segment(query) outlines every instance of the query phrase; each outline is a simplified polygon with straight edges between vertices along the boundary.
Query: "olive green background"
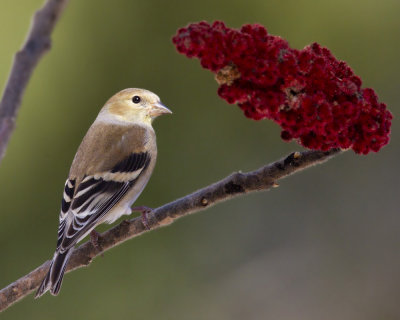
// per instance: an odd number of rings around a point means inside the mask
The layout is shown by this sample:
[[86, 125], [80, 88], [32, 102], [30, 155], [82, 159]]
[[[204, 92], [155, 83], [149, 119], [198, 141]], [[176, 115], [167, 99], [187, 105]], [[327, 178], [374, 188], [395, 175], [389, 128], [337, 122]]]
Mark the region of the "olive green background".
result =
[[[286, 38], [293, 47], [300, 48], [315, 41], [330, 48], [336, 57], [348, 62], [368, 87], [373, 87], [394, 114], [391, 143], [377, 154], [359, 156], [350, 151], [324, 164], [282, 181], [279, 188], [226, 202], [201, 213], [180, 220], [170, 226], [132, 240], [108, 252], [88, 267], [66, 275], [60, 295], [56, 298], [49, 295], [35, 301], [31, 295], [1, 314], [2, 319], [349, 319], [400, 319], [400, 292], [399, 133], [398, 129], [400, 54], [400, 2], [396, 0], [329, 1], [277, 0], [183, 1], [71, 0], [53, 34], [53, 47], [37, 67], [27, 89], [17, 120], [17, 126], [0, 167], [0, 288], [35, 268], [53, 255], [62, 190], [72, 159], [81, 139], [102, 105], [112, 94], [126, 87], [142, 87], [155, 91], [174, 114], [157, 120], [154, 125], [158, 136], [159, 158], [152, 178], [136, 204], [156, 207], [218, 180], [236, 170], [252, 170], [301, 148], [295, 143], [285, 143], [280, 139], [278, 126], [270, 121], [255, 122], [245, 118], [236, 106], [225, 103], [216, 94], [217, 85], [210, 72], [201, 68], [197, 60], [191, 60], [177, 53], [170, 39], [176, 30], [190, 22], [221, 19], [234, 28], [246, 23], [260, 22], [273, 34]], [[42, 0], [0, 0], [0, 84], [3, 88], [11, 66], [12, 57], [25, 38], [33, 12], [43, 4]]]

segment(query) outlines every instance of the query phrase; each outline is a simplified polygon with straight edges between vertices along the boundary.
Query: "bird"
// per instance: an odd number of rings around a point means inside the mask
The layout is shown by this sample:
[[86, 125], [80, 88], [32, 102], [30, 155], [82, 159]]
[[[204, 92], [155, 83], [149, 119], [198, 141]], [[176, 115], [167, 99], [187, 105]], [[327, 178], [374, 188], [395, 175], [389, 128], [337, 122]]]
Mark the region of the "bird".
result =
[[[122, 216], [132, 214], [132, 205], [144, 189], [154, 169], [157, 156], [156, 136], [151, 122], [160, 115], [172, 113], [166, 106], [162, 104], [159, 97], [150, 91], [136, 88], [129, 88], [121, 91], [112, 96], [101, 109], [97, 117], [85, 135], [74, 157], [64, 188], [59, 218], [58, 237], [57, 246], [48, 271], [34, 297], [38, 298], [48, 291], [53, 295], [57, 295], [60, 290], [67, 264], [76, 244], [91, 233], [97, 234], [93, 228], [103, 223], [112, 223]], [[145, 213], [147, 207], [137, 207], [142, 211], [142, 217], [146, 217]], [[147, 225], [147, 220], [143, 219], [143, 224]]]

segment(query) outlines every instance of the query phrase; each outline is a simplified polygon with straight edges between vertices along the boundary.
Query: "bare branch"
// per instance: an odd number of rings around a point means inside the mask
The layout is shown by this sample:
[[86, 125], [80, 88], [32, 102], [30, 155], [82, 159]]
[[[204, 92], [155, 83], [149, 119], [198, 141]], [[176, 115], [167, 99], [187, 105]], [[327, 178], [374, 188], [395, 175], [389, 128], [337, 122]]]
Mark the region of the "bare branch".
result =
[[51, 34], [68, 0], [48, 0], [42, 8], [35, 13], [29, 33], [25, 42], [21, 50], [16, 53], [13, 64], [0, 104], [0, 161], [2, 160], [11, 135], [15, 127], [15, 119], [20, 106], [23, 94], [34, 69], [42, 56], [50, 49], [51, 43]]
[[[151, 230], [169, 224], [180, 217], [203, 210], [222, 201], [247, 193], [256, 191], [267, 190], [276, 185], [276, 181], [310, 166], [321, 163], [341, 151], [336, 149], [328, 152], [308, 151], [301, 153], [294, 153], [281, 160], [249, 173], [235, 173], [216, 183], [156, 209], [150, 214], [149, 225]], [[16, 54], [8, 81], [6, 85], [0, 105], [0, 161], [3, 157], [15, 124], [16, 116], [26, 87], [34, 69], [42, 56], [50, 49], [51, 41], [50, 36], [68, 0], [47, 0], [44, 6], [36, 12], [27, 38], [21, 50]], [[90, 242], [86, 242], [75, 250], [68, 265], [67, 272], [89, 265], [95, 257], [125, 241], [148, 231], [144, 226], [140, 218], [136, 218], [129, 221], [125, 221], [102, 234], [99, 239], [100, 250], [94, 248]], [[50, 260], [45, 263], [0, 291], [0, 311], [2, 311], [29, 294], [37, 288], [48, 269]]]
[[[224, 179], [177, 200], [155, 209], [149, 216], [149, 224], [150, 230], [171, 224], [177, 219], [195, 212], [201, 211], [218, 203], [250, 192], [268, 190], [272, 187], [277, 186], [277, 181], [311, 166], [322, 163], [331, 157], [341, 152], [338, 148], [327, 152], [313, 151], [295, 152], [280, 160], [248, 173], [234, 173]], [[141, 217], [123, 222], [100, 235], [99, 242], [100, 250], [95, 248], [91, 242], [84, 243], [73, 252], [67, 268], [67, 272], [89, 265], [95, 257], [127, 240], [149, 231], [143, 225]], [[0, 291], [0, 311], [4, 310], [30, 293], [38, 287], [49, 267], [51, 261], [47, 261], [42, 265]]]

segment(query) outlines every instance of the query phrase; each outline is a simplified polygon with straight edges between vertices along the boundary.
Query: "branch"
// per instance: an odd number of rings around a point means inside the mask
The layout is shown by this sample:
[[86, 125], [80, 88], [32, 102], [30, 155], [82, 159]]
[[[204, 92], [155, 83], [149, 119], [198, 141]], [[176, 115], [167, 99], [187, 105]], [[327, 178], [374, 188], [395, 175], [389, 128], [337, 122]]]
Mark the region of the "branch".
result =
[[[67, 268], [67, 272], [89, 265], [95, 257], [112, 248], [132, 238], [154, 229], [171, 224], [178, 218], [201, 211], [218, 203], [250, 192], [268, 190], [272, 187], [277, 186], [277, 181], [311, 166], [322, 163], [337, 154], [341, 153], [340, 149], [334, 149], [326, 152], [314, 151], [295, 152], [280, 160], [248, 173], [235, 172], [224, 179], [179, 199], [153, 210], [149, 217], [149, 231], [145, 228], [140, 217], [123, 222], [100, 235], [99, 242], [100, 249], [96, 249], [90, 241], [81, 245], [73, 252]], [[49, 260], [31, 272], [0, 291], [0, 311], [2, 311], [29, 294], [39, 286], [49, 267]]]
[[34, 69], [42, 56], [50, 49], [51, 43], [51, 34], [68, 0], [48, 0], [42, 8], [35, 13], [29, 33], [25, 42], [21, 50], [16, 53], [13, 64], [0, 104], [0, 161], [2, 160], [11, 135], [15, 127], [16, 116], [19, 109], [24, 92]]

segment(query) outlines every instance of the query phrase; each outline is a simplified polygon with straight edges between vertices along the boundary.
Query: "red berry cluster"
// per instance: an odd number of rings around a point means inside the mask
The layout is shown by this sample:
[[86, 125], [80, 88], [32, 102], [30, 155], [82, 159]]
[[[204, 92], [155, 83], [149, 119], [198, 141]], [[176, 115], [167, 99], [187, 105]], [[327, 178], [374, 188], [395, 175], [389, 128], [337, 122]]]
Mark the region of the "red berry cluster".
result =
[[217, 74], [217, 81], [221, 84], [217, 93], [229, 103], [237, 103], [247, 117], [257, 120], [267, 118], [274, 120], [282, 127], [281, 137], [287, 141], [295, 139], [308, 148], [320, 150], [328, 150], [332, 148], [351, 148], [357, 153], [367, 154], [370, 150], [377, 152], [380, 148], [388, 143], [392, 116], [383, 103], [379, 103], [374, 90], [361, 88], [362, 81], [345, 62], [337, 60], [328, 49], [315, 43], [300, 50], [290, 48], [287, 41], [277, 36], [269, 35], [262, 25], [244, 25], [240, 30], [227, 28], [223, 22], [217, 21], [211, 25], [205, 22], [195, 23], [179, 30], [172, 40], [178, 51], [189, 57], [198, 57], [203, 67]]

